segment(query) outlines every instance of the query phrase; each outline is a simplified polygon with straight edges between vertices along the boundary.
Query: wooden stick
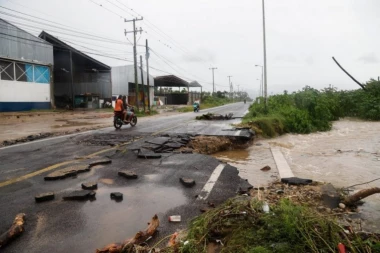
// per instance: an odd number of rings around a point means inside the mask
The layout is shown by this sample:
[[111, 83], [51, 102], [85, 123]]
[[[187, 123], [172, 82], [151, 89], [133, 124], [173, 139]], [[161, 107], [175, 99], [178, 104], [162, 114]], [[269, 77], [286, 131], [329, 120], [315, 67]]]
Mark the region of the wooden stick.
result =
[[152, 219], [147, 228], [143, 233], [143, 231], [139, 231], [135, 236], [127, 240], [122, 243], [115, 243], [108, 245], [102, 249], [98, 250], [97, 248], [96, 253], [116, 253], [133, 252], [133, 248], [135, 244], [136, 245], [143, 243], [148, 237], [153, 236], [157, 229], [159, 225], [159, 220], [157, 215], [155, 215]]
[[12, 225], [9, 230], [1, 235], [0, 236], [0, 248], [2, 248], [7, 244], [17, 237], [24, 231], [25, 215], [24, 213], [19, 213], [21, 214], [17, 214], [14, 220]]

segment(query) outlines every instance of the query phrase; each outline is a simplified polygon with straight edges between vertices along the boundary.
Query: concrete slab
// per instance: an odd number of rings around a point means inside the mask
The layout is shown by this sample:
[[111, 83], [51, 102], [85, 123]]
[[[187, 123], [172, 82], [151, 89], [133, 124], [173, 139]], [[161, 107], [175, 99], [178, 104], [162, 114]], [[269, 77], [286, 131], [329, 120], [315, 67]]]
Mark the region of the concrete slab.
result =
[[276, 163], [280, 178], [289, 178], [294, 177], [294, 175], [288, 164], [281, 151], [277, 148], [271, 148], [271, 151], [274, 159]]

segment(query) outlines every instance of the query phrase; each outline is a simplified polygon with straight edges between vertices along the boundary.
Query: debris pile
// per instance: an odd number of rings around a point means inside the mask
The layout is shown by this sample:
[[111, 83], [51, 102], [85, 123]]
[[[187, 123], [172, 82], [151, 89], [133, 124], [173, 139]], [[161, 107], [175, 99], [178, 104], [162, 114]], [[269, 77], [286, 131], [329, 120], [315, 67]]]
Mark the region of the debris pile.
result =
[[340, 203], [337, 208], [331, 209], [323, 205], [321, 188], [322, 184], [313, 182], [307, 185], [292, 185], [276, 182], [265, 188], [255, 188], [251, 190], [250, 195], [236, 197], [215, 208], [210, 208], [203, 214], [192, 221], [185, 237], [182, 241], [178, 241], [168, 252], [206, 252], [205, 248], [212, 245], [215, 252], [336, 252], [339, 243], [349, 252], [377, 252], [380, 247], [380, 234], [363, 232], [360, 226], [355, 226], [356, 222], [351, 219], [346, 219], [347, 215], [355, 211], [355, 207], [348, 207]]
[[223, 115], [219, 114], [207, 113], [208, 114], [204, 114], [200, 116], [197, 116], [196, 119], [198, 120], [229, 120], [233, 119], [233, 114], [231, 113]]
[[244, 139], [236, 137], [213, 136], [198, 136], [192, 139], [188, 147], [192, 148], [195, 152], [203, 154], [212, 154], [218, 152], [227, 150], [242, 149], [247, 148], [250, 144], [253, 138], [253, 134], [251, 139]]
[[137, 247], [138, 248], [140, 244], [144, 243], [147, 239], [155, 234], [160, 223], [157, 215], [154, 215], [151, 220], [148, 224], [149, 224], [145, 231], [140, 231], [133, 237], [129, 239], [128, 239], [122, 243], [113, 243], [109, 245], [108, 245], [102, 249], [98, 249], [97, 248], [96, 253], [112, 253], [133, 252], [146, 252], [144, 251], [137, 251]]

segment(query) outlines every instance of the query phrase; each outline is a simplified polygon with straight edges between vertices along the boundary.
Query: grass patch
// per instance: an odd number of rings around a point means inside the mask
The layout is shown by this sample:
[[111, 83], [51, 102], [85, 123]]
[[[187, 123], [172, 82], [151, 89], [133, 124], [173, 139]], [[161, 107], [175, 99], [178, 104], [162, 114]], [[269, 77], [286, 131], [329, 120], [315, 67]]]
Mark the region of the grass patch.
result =
[[220, 239], [224, 246], [220, 247], [220, 252], [263, 253], [275, 252], [282, 253], [305, 252], [337, 252], [337, 247], [338, 243], [342, 243], [346, 246], [347, 252], [378, 252], [379, 240], [375, 235], [364, 238], [355, 233], [349, 234], [344, 233], [343, 229], [332, 216], [324, 216], [318, 213], [312, 208], [291, 202], [289, 199], [282, 199], [276, 205], [272, 205], [269, 214], [262, 211], [263, 202], [255, 198], [249, 198], [237, 197], [227, 201], [222, 205], [201, 215], [193, 220], [190, 225], [186, 238], [187, 244], [181, 244], [178, 252], [189, 253], [207, 252], [206, 248], [209, 243]]

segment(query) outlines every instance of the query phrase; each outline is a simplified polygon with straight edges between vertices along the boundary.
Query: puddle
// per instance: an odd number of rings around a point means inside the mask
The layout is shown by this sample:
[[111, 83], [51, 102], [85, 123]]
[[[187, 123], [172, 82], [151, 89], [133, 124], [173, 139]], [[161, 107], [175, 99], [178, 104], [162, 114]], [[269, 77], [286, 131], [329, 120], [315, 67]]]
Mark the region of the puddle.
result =
[[[212, 156], [229, 164], [235, 167], [239, 170], [239, 176], [246, 180], [255, 187], [263, 186], [277, 179], [277, 170], [276, 166], [272, 157], [271, 151], [267, 148], [259, 146], [252, 146], [246, 149], [233, 150], [229, 151], [224, 151], [213, 154]], [[260, 170], [260, 169], [267, 165], [273, 168], [269, 171], [264, 172]]]
[[[147, 224], [156, 213], [161, 220], [166, 219], [162, 214], [170, 209], [182, 205], [186, 203], [187, 197], [183, 194], [182, 190], [175, 187], [164, 187], [154, 184], [145, 183], [142, 185], [136, 185], [129, 187], [102, 187], [96, 191], [96, 200], [92, 202], [88, 201], [81, 208], [81, 213], [84, 217], [85, 224], [83, 226], [81, 233], [88, 235], [88, 243], [83, 242], [84, 245], [95, 245], [91, 250], [93, 251], [97, 248], [103, 247], [110, 243], [117, 242], [121, 242], [135, 235], [137, 232], [146, 228]], [[119, 202], [110, 199], [110, 192], [119, 192], [123, 193], [123, 201]], [[102, 179], [103, 182], [110, 182], [106, 179]], [[88, 247], [86, 250], [81, 252], [88, 251]]]

